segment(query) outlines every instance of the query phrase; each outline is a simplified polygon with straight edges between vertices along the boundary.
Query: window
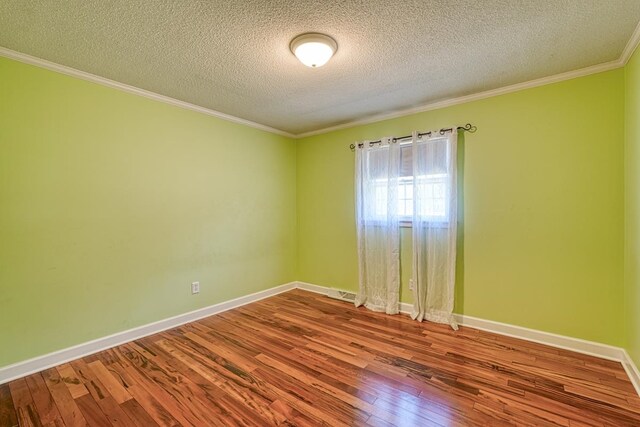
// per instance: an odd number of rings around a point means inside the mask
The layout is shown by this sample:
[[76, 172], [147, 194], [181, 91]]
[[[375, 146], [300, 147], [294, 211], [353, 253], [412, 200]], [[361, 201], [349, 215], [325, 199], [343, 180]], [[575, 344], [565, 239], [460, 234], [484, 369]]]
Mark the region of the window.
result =
[[[447, 222], [448, 197], [447, 186], [448, 175], [441, 164], [425, 169], [432, 169], [433, 173], [416, 177], [423, 199], [421, 205], [422, 212], [420, 216], [431, 222]], [[400, 175], [398, 181], [398, 213], [402, 225], [408, 226], [412, 223], [414, 212], [414, 186], [412, 149], [411, 145], [401, 146], [401, 158]], [[385, 218], [387, 214], [387, 179], [374, 179], [375, 197], [375, 213], [377, 218]]]

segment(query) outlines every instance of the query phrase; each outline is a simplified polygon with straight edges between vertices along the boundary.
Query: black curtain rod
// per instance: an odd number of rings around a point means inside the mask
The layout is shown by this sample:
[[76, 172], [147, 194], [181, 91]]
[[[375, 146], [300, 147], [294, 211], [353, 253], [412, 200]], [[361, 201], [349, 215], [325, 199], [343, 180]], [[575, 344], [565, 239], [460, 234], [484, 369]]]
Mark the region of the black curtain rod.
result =
[[[462, 131], [467, 131], [473, 134], [477, 129], [475, 125], [468, 123], [464, 126], [458, 126], [455, 130]], [[408, 136], [396, 137], [392, 138], [391, 142], [397, 142], [402, 140], [407, 139], [412, 137], [412, 135], [406, 135]], [[452, 132], [454, 128], [443, 128], [438, 131], [439, 135], [443, 135], [447, 132]], [[430, 132], [418, 133], [418, 137], [427, 136], [431, 136], [433, 132], [429, 131]], [[376, 141], [370, 141], [368, 146], [373, 146], [374, 144], [378, 144], [382, 142], [380, 139]], [[350, 144], [350, 150], [354, 151], [356, 146], [355, 144]], [[363, 147], [363, 143], [359, 143], [358, 146], [359, 148]]]

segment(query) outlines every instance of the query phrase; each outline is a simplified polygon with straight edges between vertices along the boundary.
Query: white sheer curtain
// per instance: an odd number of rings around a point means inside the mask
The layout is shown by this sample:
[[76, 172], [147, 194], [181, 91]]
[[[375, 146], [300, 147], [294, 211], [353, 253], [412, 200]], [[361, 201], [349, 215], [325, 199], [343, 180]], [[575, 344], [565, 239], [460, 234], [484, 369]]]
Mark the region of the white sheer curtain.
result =
[[413, 196], [414, 204], [412, 225], [413, 239], [413, 281], [414, 305], [412, 317], [420, 322], [424, 319], [435, 322], [449, 324], [454, 329], [458, 329], [453, 315], [456, 260], [457, 212], [457, 133], [454, 126], [454, 131], [441, 135], [437, 132], [433, 132], [431, 137], [418, 137], [414, 132], [412, 146], [413, 172]]
[[394, 314], [398, 314], [400, 274], [399, 267], [400, 262], [398, 200], [398, 183], [400, 167], [400, 145], [389, 138], [383, 138], [380, 144], [370, 145], [366, 140], [361, 147], [356, 146], [356, 214], [359, 266], [359, 289], [355, 302], [356, 307], [364, 304], [368, 309]]

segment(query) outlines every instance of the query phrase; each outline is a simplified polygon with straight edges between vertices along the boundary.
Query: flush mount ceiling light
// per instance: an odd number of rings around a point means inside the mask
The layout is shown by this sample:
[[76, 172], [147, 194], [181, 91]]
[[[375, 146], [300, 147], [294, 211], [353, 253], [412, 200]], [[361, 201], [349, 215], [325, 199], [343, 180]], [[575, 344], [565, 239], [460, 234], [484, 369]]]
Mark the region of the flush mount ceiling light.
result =
[[337, 50], [337, 44], [334, 39], [326, 35], [318, 33], [306, 33], [296, 37], [291, 41], [290, 48], [293, 54], [306, 66], [314, 68], [320, 67], [327, 63]]

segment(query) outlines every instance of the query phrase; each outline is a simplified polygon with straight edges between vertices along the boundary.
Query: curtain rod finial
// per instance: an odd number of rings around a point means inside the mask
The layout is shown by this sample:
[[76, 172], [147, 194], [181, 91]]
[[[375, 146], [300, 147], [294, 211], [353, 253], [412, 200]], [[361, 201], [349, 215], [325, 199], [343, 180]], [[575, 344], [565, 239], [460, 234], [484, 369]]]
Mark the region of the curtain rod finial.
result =
[[468, 123], [464, 126], [462, 126], [458, 127], [458, 130], [461, 130], [473, 133], [477, 130], [477, 127], [471, 124], [472, 123]]

